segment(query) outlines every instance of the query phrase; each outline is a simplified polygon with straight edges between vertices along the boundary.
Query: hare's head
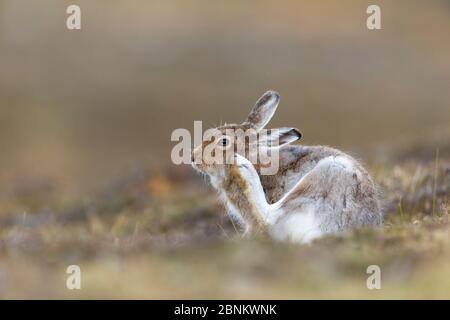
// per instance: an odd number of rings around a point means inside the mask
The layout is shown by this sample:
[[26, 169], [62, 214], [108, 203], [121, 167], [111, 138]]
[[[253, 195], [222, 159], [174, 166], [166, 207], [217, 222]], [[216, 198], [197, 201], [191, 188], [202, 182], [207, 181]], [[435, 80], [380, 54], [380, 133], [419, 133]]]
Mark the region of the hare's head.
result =
[[207, 130], [204, 135], [202, 144], [196, 147], [192, 153], [192, 165], [198, 170], [209, 175], [217, 178], [227, 176], [227, 171], [231, 166], [236, 165], [236, 153], [246, 158], [258, 169], [264, 166], [270, 165], [269, 161], [273, 160], [273, 156], [278, 153], [278, 148], [295, 141], [301, 139], [301, 134], [296, 128], [282, 128], [266, 130], [265, 127], [274, 114], [279, 103], [280, 98], [278, 93], [274, 91], [269, 91], [260, 97], [244, 122], [240, 124], [228, 124], [212, 129]]

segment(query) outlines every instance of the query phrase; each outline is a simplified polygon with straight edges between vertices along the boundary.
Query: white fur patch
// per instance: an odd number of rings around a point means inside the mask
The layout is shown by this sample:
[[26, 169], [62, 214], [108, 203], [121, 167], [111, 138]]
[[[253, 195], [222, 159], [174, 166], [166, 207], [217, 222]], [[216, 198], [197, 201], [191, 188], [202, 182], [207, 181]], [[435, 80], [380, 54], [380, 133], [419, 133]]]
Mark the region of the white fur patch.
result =
[[352, 171], [356, 170], [355, 169], [354, 162], [349, 158], [341, 156], [339, 156], [335, 158], [335, 161], [341, 165], [346, 169]]
[[321, 237], [323, 233], [319, 228], [318, 222], [315, 217], [315, 211], [311, 209], [296, 213], [289, 213], [285, 216], [280, 218], [271, 228], [271, 235], [277, 240], [284, 241], [288, 241], [296, 243], [308, 243], [317, 238]]
[[321, 160], [317, 163], [316, 167], [319, 166], [333, 165], [343, 167], [343, 169], [349, 170], [350, 171], [354, 171], [355, 169], [354, 164], [352, 160], [346, 157], [342, 156], [330, 156]]

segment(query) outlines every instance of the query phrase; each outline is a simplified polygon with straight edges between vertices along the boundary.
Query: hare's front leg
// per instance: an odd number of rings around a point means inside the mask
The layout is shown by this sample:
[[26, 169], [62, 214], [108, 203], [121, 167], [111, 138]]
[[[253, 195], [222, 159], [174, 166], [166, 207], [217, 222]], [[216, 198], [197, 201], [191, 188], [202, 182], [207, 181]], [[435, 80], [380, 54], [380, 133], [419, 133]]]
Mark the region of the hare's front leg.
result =
[[231, 166], [230, 173], [230, 182], [227, 193], [228, 200], [232, 203], [228, 206], [236, 208], [247, 223], [247, 232], [257, 230], [262, 230], [267, 231], [268, 227], [273, 224], [277, 217], [277, 212], [272, 205], [268, 204], [265, 195], [261, 182], [256, 170], [251, 162], [240, 155], [236, 155], [236, 160], [235, 164]]

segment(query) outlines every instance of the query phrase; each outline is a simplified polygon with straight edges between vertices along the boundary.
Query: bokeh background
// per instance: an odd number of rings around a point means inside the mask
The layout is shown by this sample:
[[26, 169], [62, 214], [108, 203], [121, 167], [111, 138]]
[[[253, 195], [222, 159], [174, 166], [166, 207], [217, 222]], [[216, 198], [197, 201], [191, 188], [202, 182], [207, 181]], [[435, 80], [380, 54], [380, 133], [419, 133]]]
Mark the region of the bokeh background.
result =
[[86, 178], [96, 183], [133, 166], [170, 166], [171, 133], [176, 128], [193, 129], [193, 120], [203, 120], [206, 128], [220, 123], [242, 121], [257, 98], [269, 88], [281, 92], [282, 101], [272, 125], [296, 126], [304, 132], [304, 143], [327, 144], [358, 152], [373, 151], [375, 147], [402, 139], [418, 139], [450, 124], [450, 43], [448, 36], [450, 28], [450, 1], [377, 1], [382, 8], [382, 31], [369, 31], [366, 27], [366, 9], [371, 1], [230, 1], [220, 3], [209, 1], [77, 1], [82, 10], [82, 31], [68, 31], [65, 26], [65, 9], [72, 1], [4, 1], [0, 2], [0, 136], [2, 176], [10, 174], [55, 175], [67, 184], [85, 186]]
[[[214, 198], [208, 198], [214, 209], [205, 209], [203, 199], [212, 192], [192, 175], [188, 166], [176, 167], [170, 161], [170, 133], [177, 128], [193, 129], [193, 120], [203, 120], [205, 128], [221, 123], [242, 121], [258, 97], [269, 88], [280, 91], [282, 101], [270, 126], [293, 126], [302, 129], [305, 144], [327, 144], [347, 150], [370, 165], [379, 183], [386, 175], [396, 183], [405, 177], [426, 175], [425, 195], [437, 194], [433, 164], [438, 148], [442, 160], [450, 151], [450, 1], [336, 1], [210, 1], [202, 0], [176, 1], [0, 0], [0, 210], [4, 263], [0, 263], [0, 293], [15, 297], [42, 296], [12, 283], [2, 293], [2, 278], [22, 279], [27, 273], [37, 285], [46, 279], [45, 270], [78, 257], [103, 255], [100, 243], [120, 243], [122, 237], [134, 237], [131, 247], [142, 255], [156, 242], [147, 233], [170, 232], [170, 217], [189, 213], [196, 225], [189, 230], [191, 220], [184, 221], [176, 232], [195, 233], [199, 226], [214, 226], [200, 235], [218, 232], [215, 219], [223, 209], [216, 207]], [[448, 162], [441, 163], [442, 200], [410, 205], [420, 214], [429, 213], [448, 200]], [[414, 201], [415, 190], [406, 182], [387, 191], [390, 201], [387, 207], [395, 214], [407, 190]], [[80, 5], [82, 12], [82, 31], [66, 30], [66, 7], [71, 4]], [[371, 31], [366, 28], [366, 9], [369, 4], [381, 5], [382, 30]], [[121, 296], [149, 297], [136, 281]], [[259, 288], [253, 291], [236, 287], [222, 296], [251, 297]], [[190, 263], [182, 259], [177, 262], [161, 262], [161, 268], [176, 265], [181, 269]], [[407, 169], [398, 169], [395, 165], [412, 158], [416, 162]], [[195, 297], [206, 296], [214, 291], [201, 287]], [[28, 272], [27, 259], [33, 259], [39, 267]], [[152, 292], [151, 297], [171, 296], [163, 290]], [[188, 208], [174, 205], [181, 197], [189, 203]], [[291, 291], [278, 288], [273, 293], [277, 297]], [[112, 292], [98, 289], [92, 295], [98, 297]], [[56, 230], [29, 233], [49, 225]], [[93, 269], [100, 273], [104, 265], [94, 263]], [[192, 238], [177, 234], [178, 243]], [[220, 218], [226, 231], [229, 226], [227, 218]], [[79, 223], [69, 232], [68, 221]], [[175, 297], [191, 297], [190, 292], [183, 292]], [[47, 254], [53, 258], [43, 261], [37, 258]], [[262, 256], [272, 249], [261, 246]], [[151, 228], [157, 220], [158, 232]], [[61, 240], [59, 231], [68, 237]], [[246, 243], [246, 251], [254, 245]], [[208, 253], [201, 253], [208, 262]], [[109, 288], [106, 281], [100, 288]]]

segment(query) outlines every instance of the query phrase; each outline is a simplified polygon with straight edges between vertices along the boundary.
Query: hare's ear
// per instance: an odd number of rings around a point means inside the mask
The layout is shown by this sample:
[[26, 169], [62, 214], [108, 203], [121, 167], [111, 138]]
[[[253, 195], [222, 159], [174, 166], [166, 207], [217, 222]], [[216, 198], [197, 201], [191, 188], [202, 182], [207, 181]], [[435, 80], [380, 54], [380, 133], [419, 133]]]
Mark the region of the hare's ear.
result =
[[296, 141], [301, 139], [302, 135], [298, 129], [294, 128], [279, 128], [267, 130], [266, 135], [261, 135], [260, 143], [264, 144], [269, 147], [276, 147], [285, 145]]
[[279, 94], [274, 91], [268, 91], [260, 97], [253, 108], [247, 119], [244, 123], [248, 124], [257, 130], [263, 129], [270, 120], [274, 114], [278, 105], [280, 98]]

